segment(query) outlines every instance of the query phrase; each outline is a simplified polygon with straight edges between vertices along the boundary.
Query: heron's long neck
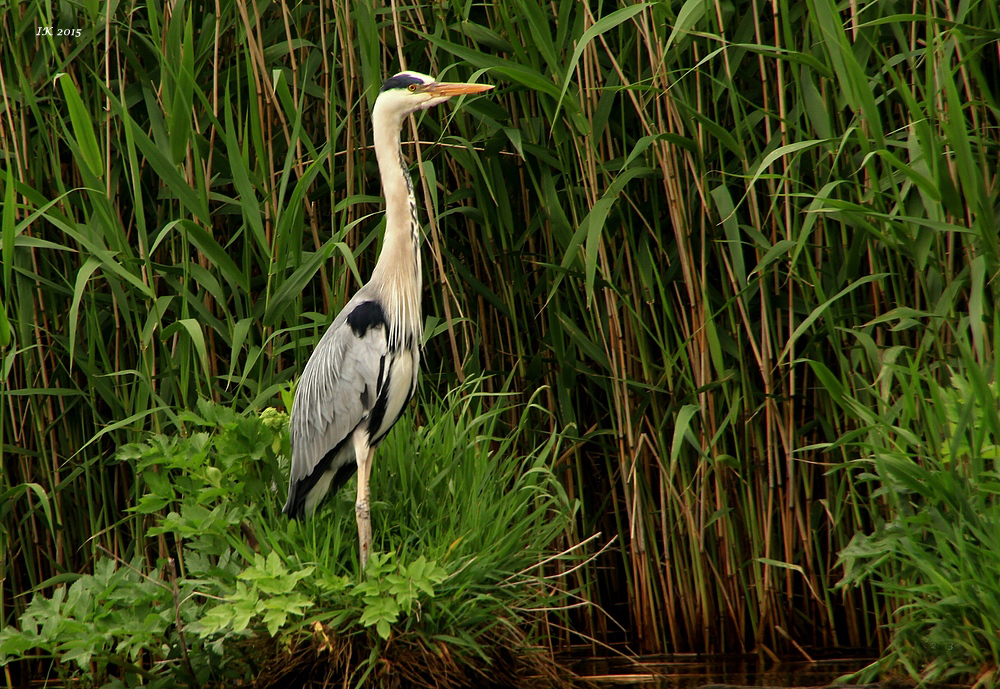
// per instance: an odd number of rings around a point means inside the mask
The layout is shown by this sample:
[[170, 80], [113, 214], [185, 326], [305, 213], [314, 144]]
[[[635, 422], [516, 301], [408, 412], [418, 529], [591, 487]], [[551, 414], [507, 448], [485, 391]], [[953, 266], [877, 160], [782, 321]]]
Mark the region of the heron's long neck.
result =
[[391, 322], [390, 338], [402, 342], [410, 333], [418, 333], [422, 325], [420, 310], [421, 272], [419, 246], [419, 227], [412, 183], [405, 165], [400, 145], [401, 122], [385, 122], [376, 108], [374, 120], [374, 144], [386, 202], [386, 226], [382, 249], [370, 281], [379, 291]]

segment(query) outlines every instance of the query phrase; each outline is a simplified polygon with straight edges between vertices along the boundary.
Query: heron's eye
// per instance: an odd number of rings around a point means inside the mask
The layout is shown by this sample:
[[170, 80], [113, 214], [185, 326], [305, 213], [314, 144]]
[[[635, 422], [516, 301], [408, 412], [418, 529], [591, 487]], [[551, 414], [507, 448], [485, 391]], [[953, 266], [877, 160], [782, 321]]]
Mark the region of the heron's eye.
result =
[[417, 85], [415, 84], [411, 84], [408, 86], [408, 90], [411, 92], [415, 92], [417, 89]]

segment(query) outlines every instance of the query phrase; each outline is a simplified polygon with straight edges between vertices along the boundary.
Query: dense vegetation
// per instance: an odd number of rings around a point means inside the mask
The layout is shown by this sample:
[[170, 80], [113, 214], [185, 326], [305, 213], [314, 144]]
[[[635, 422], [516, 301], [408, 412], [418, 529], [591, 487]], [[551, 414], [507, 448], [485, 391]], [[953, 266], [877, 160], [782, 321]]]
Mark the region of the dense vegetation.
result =
[[[0, 290], [0, 439], [4, 472], [0, 481], [0, 622], [15, 623], [35, 591], [49, 597], [80, 575], [106, 576], [109, 560], [154, 569], [175, 542], [158, 534], [171, 508], [154, 502], [132, 443], [186, 442], [193, 429], [185, 414], [207, 398], [256, 419], [261, 409], [278, 407], [327, 321], [374, 265], [381, 218], [368, 115], [379, 82], [402, 67], [498, 85], [490, 95], [419, 117], [420, 144], [405, 149], [422, 176], [417, 195], [426, 211], [427, 359], [420, 398], [406, 426], [432, 428], [450, 391], [485, 374], [481, 392], [514, 391], [535, 406], [498, 405], [493, 436], [509, 438], [525, 457], [557, 436], [561, 452], [544, 453], [561, 489], [544, 484], [551, 509], [576, 518], [553, 530], [524, 529], [566, 548], [596, 533], [611, 546], [560, 584], [601, 605], [573, 612], [575, 627], [603, 641], [628, 641], [634, 650], [793, 650], [797, 647], [880, 647], [914, 673], [985, 672], [997, 667], [998, 554], [996, 368], [997, 327], [1000, 11], [994, 2], [680, 0], [629, 4], [504, 0], [494, 3], [199, 3], [154, 1], [110, 5], [32, 2], [0, 5]], [[379, 460], [373, 499], [392, 504], [389, 463]]]

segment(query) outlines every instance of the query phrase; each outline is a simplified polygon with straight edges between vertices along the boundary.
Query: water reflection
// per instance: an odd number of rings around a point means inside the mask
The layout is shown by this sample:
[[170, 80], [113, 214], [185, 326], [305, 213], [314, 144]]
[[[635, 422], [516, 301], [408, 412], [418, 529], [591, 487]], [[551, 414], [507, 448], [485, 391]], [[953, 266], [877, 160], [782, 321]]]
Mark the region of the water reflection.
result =
[[673, 655], [635, 658], [595, 658], [578, 661], [573, 668], [581, 676], [603, 686], [667, 689], [693, 689], [707, 685], [728, 685], [746, 687], [825, 687], [873, 662], [874, 658], [854, 657], [810, 662], [802, 660], [775, 662], [762, 660], [756, 656], [736, 656]]

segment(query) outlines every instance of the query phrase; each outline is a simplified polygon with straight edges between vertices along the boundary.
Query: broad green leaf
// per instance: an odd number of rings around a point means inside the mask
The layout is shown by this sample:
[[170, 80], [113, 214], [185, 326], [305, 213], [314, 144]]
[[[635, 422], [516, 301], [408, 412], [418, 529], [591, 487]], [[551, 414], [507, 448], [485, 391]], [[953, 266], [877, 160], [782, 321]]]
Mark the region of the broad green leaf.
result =
[[0, 259], [2, 259], [3, 285], [8, 294], [13, 290], [12, 278], [12, 274], [14, 262], [14, 255], [15, 239], [17, 235], [15, 217], [16, 210], [13, 166], [8, 164], [5, 175], [3, 208], [0, 214]]
[[651, 3], [641, 3], [616, 10], [598, 20], [581, 36], [567, 65], [563, 79], [563, 84], [560, 90], [553, 119], [557, 116], [570, 84], [576, 73], [576, 68], [581, 56], [591, 41], [632, 18], [649, 7]]
[[833, 304], [846, 295], [867, 284], [885, 279], [888, 274], [881, 273], [862, 277], [851, 283], [825, 302], [816, 307], [795, 329], [788, 339], [778, 358], [778, 362], [783, 361], [788, 355], [800, 336], [811, 327], [814, 322], [826, 313]]
[[704, 17], [707, 10], [710, 6], [706, 0], [687, 0], [678, 12], [672, 29], [664, 47], [664, 51], [670, 51], [673, 44], [679, 35], [691, 33], [698, 22]]
[[498, 73], [532, 90], [545, 93], [557, 99], [559, 98], [559, 90], [556, 85], [533, 67], [483, 53], [467, 47], [452, 43], [436, 36], [417, 32], [423, 39], [448, 52], [466, 61], [474, 67], [488, 70], [492, 73]]
[[100, 179], [103, 175], [103, 160], [94, 130], [89, 111], [83, 102], [77, 89], [70, 76], [64, 72], [55, 76], [61, 87], [66, 103], [73, 129], [75, 149], [79, 152], [79, 160], [82, 168], [96, 179]]
[[678, 412], [674, 423], [673, 434], [673, 438], [670, 451], [670, 460], [672, 467], [680, 455], [681, 447], [684, 437], [688, 434], [693, 432], [691, 425], [692, 420], [700, 411], [700, 407], [695, 404], [685, 404]]
[[101, 260], [91, 255], [85, 261], [78, 272], [73, 291], [73, 296], [69, 313], [69, 357], [71, 367], [73, 362], [76, 343], [76, 336], [78, 328], [80, 303], [87, 283], [92, 275], [101, 265]]
[[341, 243], [331, 239], [318, 251], [314, 252], [277, 288], [267, 304], [263, 318], [265, 324], [275, 324], [283, 313], [287, 311], [292, 301], [299, 297], [308, 282], [318, 273], [321, 266], [333, 253], [336, 249], [341, 248], [343, 253], [350, 253], [350, 249]]

